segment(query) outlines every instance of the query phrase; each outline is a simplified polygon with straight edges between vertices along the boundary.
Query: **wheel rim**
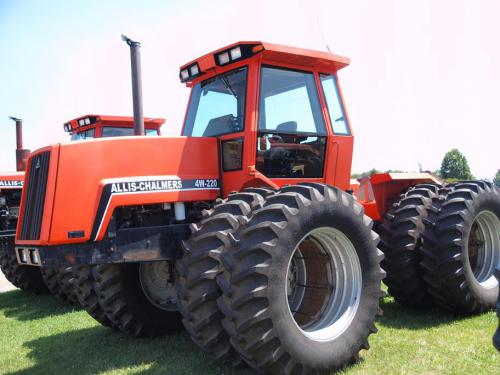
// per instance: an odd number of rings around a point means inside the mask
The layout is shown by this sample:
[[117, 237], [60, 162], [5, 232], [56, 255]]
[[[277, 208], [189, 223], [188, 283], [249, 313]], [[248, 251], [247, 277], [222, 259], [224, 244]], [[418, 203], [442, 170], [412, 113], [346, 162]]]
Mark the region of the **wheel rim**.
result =
[[341, 335], [350, 325], [358, 309], [362, 290], [362, 272], [360, 263], [354, 246], [344, 233], [332, 227], [322, 227], [309, 232], [298, 244], [294, 250], [288, 266], [285, 292], [288, 299], [289, 311], [295, 324], [302, 334], [315, 341], [332, 341]]
[[173, 277], [172, 266], [168, 261], [157, 261], [155, 262], [144, 262], [140, 264], [139, 271], [139, 276], [142, 289], [146, 297], [152, 304], [160, 309], [168, 311], [177, 311], [177, 297], [174, 285]]
[[499, 283], [493, 275], [495, 267], [500, 265], [500, 220], [492, 211], [483, 211], [477, 215], [472, 225], [468, 241], [468, 253], [469, 263], [475, 278], [484, 288], [494, 288]]

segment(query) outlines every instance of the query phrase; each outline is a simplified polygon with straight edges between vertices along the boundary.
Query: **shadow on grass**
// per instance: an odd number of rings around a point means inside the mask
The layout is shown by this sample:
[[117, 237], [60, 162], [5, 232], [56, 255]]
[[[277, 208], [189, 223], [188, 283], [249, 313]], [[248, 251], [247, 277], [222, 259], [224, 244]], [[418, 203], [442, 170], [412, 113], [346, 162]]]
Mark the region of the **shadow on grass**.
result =
[[22, 321], [30, 321], [38, 319], [42, 319], [46, 317], [64, 314], [76, 310], [81, 310], [76, 306], [68, 305], [59, 299], [49, 294], [39, 295], [30, 294], [19, 290], [1, 293], [0, 294], [0, 305], [6, 317]]
[[27, 355], [33, 362], [33, 366], [23, 370], [10, 373], [8, 375], [47, 374], [61, 374], [65, 373], [79, 375], [123, 369], [131, 370], [135, 369], [134, 373], [145, 374], [173, 374], [177, 375], [188, 374], [210, 374], [256, 375], [250, 368], [232, 369], [213, 360], [196, 347], [185, 333], [178, 334], [156, 339], [134, 339], [108, 328], [98, 326], [40, 338], [28, 342], [23, 345], [29, 350]]
[[454, 322], [463, 320], [468, 318], [467, 316], [455, 314], [440, 309], [435, 307], [429, 310], [420, 310], [403, 307], [394, 301], [393, 297], [385, 297], [381, 302], [381, 307], [384, 312], [383, 316], [378, 319], [378, 323], [379, 329], [383, 329], [383, 326], [400, 329], [409, 329], [416, 330], [447, 325]]

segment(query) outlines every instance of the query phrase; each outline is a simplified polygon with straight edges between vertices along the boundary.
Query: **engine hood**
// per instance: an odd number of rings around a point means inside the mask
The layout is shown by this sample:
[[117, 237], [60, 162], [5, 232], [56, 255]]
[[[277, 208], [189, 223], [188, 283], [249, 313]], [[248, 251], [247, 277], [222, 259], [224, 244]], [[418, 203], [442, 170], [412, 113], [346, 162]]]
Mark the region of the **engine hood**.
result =
[[[187, 201], [214, 200], [220, 195], [217, 138], [161, 137], [118, 137], [79, 142], [59, 144], [51, 146], [42, 223], [39, 238], [18, 238], [18, 243], [25, 244], [51, 245], [100, 240], [104, 236], [105, 230], [115, 208], [121, 206]], [[23, 192], [22, 217], [26, 199], [33, 195]], [[32, 162], [40, 151], [32, 154], [28, 168], [29, 174]], [[26, 190], [33, 188], [30, 181]]]

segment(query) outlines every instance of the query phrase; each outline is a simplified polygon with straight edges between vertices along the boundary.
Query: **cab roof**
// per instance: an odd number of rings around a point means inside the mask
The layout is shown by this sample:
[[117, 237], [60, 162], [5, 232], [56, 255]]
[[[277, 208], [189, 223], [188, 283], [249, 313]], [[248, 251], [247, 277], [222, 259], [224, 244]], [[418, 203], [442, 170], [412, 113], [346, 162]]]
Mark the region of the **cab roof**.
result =
[[351, 59], [326, 52], [311, 50], [258, 41], [240, 41], [224, 47], [202, 56], [180, 67], [181, 71], [197, 63], [202, 73], [214, 68], [217, 66], [216, 55], [224, 51], [228, 51], [235, 47], [242, 46], [251, 46], [252, 56], [261, 53], [266, 60], [284, 63], [289, 63], [306, 67], [324, 69], [337, 71], [349, 65]]
[[[92, 126], [102, 125], [103, 126], [133, 127], [134, 122], [134, 118], [129, 116], [116, 116], [104, 115], [88, 114], [69, 121], [64, 124], [64, 128], [66, 129], [70, 126], [71, 131], [75, 131]], [[144, 124], [145, 128], [152, 129], [158, 129], [165, 123], [165, 119], [161, 118], [144, 118]], [[84, 121], [82, 126], [81, 121]]]

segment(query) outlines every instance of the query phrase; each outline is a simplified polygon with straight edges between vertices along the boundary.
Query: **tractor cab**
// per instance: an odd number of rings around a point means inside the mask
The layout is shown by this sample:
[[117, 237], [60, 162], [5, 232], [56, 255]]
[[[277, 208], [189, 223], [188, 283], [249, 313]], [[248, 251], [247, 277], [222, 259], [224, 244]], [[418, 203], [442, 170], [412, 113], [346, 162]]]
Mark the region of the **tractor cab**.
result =
[[340, 89], [337, 74], [338, 70], [348, 65], [349, 59], [331, 54], [258, 42], [239, 42], [201, 57], [181, 67], [179, 79], [192, 89], [182, 135], [192, 137], [217, 137], [221, 142], [224, 191], [238, 190], [245, 186], [264, 185], [278, 187], [305, 179], [314, 182], [324, 182], [347, 189], [349, 185], [353, 138]]
[[[133, 124], [133, 120], [131, 117], [121, 116], [87, 115], [70, 121], [64, 124], [64, 131], [70, 134], [72, 141], [93, 139], [98, 138], [126, 136], [130, 136], [134, 135]], [[161, 135], [160, 128], [165, 121], [164, 119], [145, 118], [144, 121], [145, 132], [146, 136], [157, 136]]]

